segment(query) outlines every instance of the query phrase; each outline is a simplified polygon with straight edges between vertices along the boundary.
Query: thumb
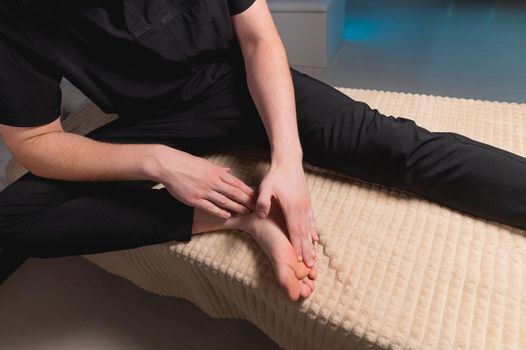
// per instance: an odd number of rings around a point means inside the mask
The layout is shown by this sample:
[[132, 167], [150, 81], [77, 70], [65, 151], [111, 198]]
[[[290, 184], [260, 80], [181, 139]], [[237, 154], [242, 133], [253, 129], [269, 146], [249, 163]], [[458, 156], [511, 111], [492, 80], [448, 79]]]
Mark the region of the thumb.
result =
[[266, 217], [268, 214], [270, 210], [271, 202], [271, 197], [272, 193], [268, 190], [264, 189], [259, 193], [258, 198], [256, 204], [256, 208], [257, 216], [262, 219]]

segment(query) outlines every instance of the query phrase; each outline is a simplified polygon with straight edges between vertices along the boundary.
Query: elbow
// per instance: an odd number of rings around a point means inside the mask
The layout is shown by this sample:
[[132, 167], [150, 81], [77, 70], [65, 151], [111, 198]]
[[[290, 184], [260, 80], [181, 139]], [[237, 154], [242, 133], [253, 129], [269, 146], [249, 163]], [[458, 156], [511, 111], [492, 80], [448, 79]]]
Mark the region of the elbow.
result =
[[8, 148], [11, 152], [13, 159], [21, 166], [29, 171], [35, 175], [40, 176], [40, 169], [42, 168], [39, 164], [38, 159], [34, 153], [37, 153], [33, 151], [32, 152], [30, 147], [26, 147], [26, 145], [15, 145]]
[[10, 152], [14, 160], [25, 169], [37, 176], [44, 177], [44, 173], [46, 167], [41, 156], [45, 152], [45, 144], [40, 140], [41, 136], [34, 136], [28, 139], [10, 140], [5, 140], [5, 145]]
[[278, 52], [286, 57], [286, 51], [283, 43], [279, 37], [269, 38], [262, 37], [260, 38], [254, 38], [250, 40], [246, 40], [242, 46], [241, 45], [243, 55], [247, 58], [251, 56], [260, 52], [263, 52], [262, 55], [267, 56], [269, 52]]
[[46, 144], [40, 140], [46, 135], [54, 133], [64, 133], [60, 120], [60, 116], [51, 123], [39, 126], [27, 127], [20, 127], [4, 125], [0, 125], [0, 136], [3, 140], [7, 148], [18, 163], [28, 170], [36, 175], [40, 174], [45, 167], [42, 163], [39, 155], [45, 153]]

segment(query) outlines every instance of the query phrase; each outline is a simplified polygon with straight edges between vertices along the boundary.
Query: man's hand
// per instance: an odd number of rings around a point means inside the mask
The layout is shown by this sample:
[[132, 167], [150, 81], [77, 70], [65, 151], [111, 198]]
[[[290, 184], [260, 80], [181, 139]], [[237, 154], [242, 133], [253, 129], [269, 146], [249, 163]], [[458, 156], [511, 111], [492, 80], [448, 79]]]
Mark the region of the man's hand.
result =
[[[317, 240], [310, 203], [310, 198], [300, 158], [301, 148], [298, 131], [294, 87], [285, 48], [273, 19], [266, 0], [257, 0], [246, 10], [232, 17], [233, 26], [244, 58], [248, 89], [265, 127], [271, 146], [273, 164], [260, 185], [257, 207], [267, 215], [271, 204], [271, 197], [275, 197], [280, 205], [286, 218], [290, 239], [293, 246], [309, 267], [314, 265], [314, 252], [312, 239]], [[289, 162], [291, 156], [297, 160]], [[278, 153], [287, 155], [280, 157]]]
[[307, 185], [301, 161], [299, 162], [273, 162], [268, 172], [265, 176], [260, 184], [258, 197], [256, 205], [257, 214], [259, 218], [264, 218], [268, 215], [271, 204], [271, 197], [275, 198], [282, 208], [286, 221], [290, 240], [298, 255], [298, 261], [303, 260], [309, 268], [314, 266], [316, 257], [313, 245], [313, 240], [317, 241], [319, 239], [315, 229], [315, 225], [311, 205], [310, 194]]
[[212, 215], [228, 219], [233, 211], [245, 215], [255, 209], [256, 197], [255, 191], [241, 180], [230, 173], [230, 169], [213, 163], [203, 158], [195, 156], [185, 152], [169, 148], [159, 158], [160, 169], [158, 181], [163, 184], [172, 195], [187, 205], [198, 208]]

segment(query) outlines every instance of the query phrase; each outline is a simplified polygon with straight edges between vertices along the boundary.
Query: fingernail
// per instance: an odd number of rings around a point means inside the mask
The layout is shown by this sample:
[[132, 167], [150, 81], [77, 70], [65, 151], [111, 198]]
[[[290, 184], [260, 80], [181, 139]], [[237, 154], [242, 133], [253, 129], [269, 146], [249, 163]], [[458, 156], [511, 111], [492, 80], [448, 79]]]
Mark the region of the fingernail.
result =
[[297, 257], [298, 261], [301, 261], [299, 262], [303, 261], [302, 255], [298, 255]]
[[265, 212], [261, 211], [258, 212], [258, 216], [261, 220], [262, 219], [265, 217]]

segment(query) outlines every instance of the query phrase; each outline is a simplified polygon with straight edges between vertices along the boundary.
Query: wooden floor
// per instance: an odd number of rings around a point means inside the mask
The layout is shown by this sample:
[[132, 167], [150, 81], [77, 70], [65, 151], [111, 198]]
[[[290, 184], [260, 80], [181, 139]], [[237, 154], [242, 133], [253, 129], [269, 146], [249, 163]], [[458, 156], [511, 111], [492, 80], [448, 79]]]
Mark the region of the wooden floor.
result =
[[[526, 6], [523, 1], [483, 1], [351, 0], [348, 5], [348, 24], [346, 28], [346, 42], [342, 45], [328, 70], [294, 66], [299, 70], [332, 85], [515, 102], [526, 102]], [[247, 322], [210, 319], [190, 303], [174, 298], [164, 298], [143, 291], [129, 282], [111, 275], [79, 257], [46, 260], [30, 259], [0, 289], [0, 349], [40, 350], [47, 349], [237, 349], [272, 349], [277, 348], [266, 336]], [[9, 155], [0, 143], [0, 170]], [[0, 171], [0, 190], [3, 176]]]

